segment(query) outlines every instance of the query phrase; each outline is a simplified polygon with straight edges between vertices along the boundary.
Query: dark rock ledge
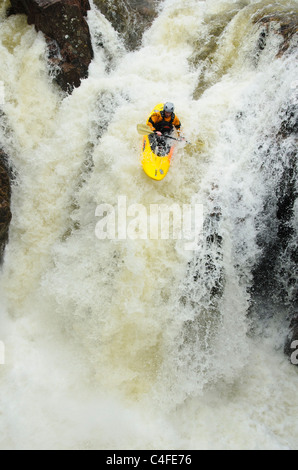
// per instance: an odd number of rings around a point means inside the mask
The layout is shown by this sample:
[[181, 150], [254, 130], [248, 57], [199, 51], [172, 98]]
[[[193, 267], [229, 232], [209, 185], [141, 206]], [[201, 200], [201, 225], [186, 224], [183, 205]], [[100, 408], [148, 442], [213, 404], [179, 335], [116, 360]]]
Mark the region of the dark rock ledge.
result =
[[9, 171], [7, 163], [7, 157], [3, 150], [0, 147], [0, 263], [2, 262], [5, 246], [8, 240], [9, 228], [10, 222], [12, 217], [10, 207], [11, 192]]
[[49, 51], [49, 63], [56, 71], [56, 79], [58, 83], [64, 91], [72, 91], [74, 87], [79, 87], [82, 79], [87, 78], [89, 66], [93, 57], [93, 52], [89, 27], [85, 18], [90, 7], [89, 0], [11, 0], [11, 5], [10, 14], [26, 14], [28, 18], [28, 24], [34, 24], [37, 31], [43, 32], [47, 40]]

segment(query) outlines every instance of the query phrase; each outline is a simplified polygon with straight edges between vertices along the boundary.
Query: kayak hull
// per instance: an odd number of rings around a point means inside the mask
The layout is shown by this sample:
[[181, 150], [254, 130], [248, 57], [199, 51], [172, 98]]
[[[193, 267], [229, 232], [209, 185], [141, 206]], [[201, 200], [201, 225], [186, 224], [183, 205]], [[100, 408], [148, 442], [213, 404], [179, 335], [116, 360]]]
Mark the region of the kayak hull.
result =
[[167, 174], [169, 170], [174, 149], [174, 146], [170, 147], [169, 151], [166, 155], [160, 156], [155, 153], [152, 149], [148, 136], [144, 136], [142, 146], [142, 165], [143, 169], [147, 176], [154, 180], [159, 181], [163, 180]]

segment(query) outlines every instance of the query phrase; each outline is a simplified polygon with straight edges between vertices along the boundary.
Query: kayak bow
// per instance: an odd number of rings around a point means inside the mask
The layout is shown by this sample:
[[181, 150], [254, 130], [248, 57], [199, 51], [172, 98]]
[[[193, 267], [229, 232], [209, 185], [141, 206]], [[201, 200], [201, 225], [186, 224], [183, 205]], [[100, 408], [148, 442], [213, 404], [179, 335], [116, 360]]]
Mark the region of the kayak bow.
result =
[[167, 137], [159, 140], [155, 134], [151, 134], [143, 136], [142, 153], [142, 164], [144, 172], [151, 178], [155, 180], [160, 181], [165, 177], [168, 172], [170, 165], [174, 149], [174, 145], [169, 145]]

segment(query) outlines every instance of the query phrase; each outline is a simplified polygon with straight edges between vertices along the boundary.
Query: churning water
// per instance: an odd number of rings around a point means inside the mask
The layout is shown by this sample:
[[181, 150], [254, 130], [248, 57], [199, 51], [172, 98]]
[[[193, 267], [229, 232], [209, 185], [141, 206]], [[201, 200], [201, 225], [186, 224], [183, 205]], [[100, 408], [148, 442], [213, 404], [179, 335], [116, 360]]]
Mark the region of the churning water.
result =
[[[280, 180], [296, 142], [290, 134], [277, 145], [275, 141], [289, 105], [297, 104], [297, 48], [293, 39], [285, 53], [277, 57], [283, 39], [273, 21], [265, 35], [258, 18], [278, 11], [288, 15], [298, 10], [295, 0], [266, 1], [167, 0], [162, 5], [157, 19], [144, 36], [141, 49], [127, 53], [115, 31], [93, 4], [88, 16], [95, 53], [88, 78], [69, 97], [62, 94], [54, 84], [47, 68], [45, 40], [22, 16], [5, 17], [6, 1], [1, 5], [0, 54], [1, 60], [0, 81], [4, 91], [1, 142], [9, 155], [15, 175], [12, 200], [13, 219], [1, 277], [0, 339], [5, 347], [5, 364], [0, 365], [0, 432], [2, 449], [298, 449], [297, 370], [281, 351], [288, 325], [284, 322], [286, 305], [272, 307], [270, 296], [257, 304], [257, 322], [250, 312], [253, 270], [261, 255], [260, 239], [274, 233], [274, 219], [269, 234], [267, 220], [271, 219], [270, 204], [265, 204]], [[197, 252], [184, 250], [181, 240], [120, 239], [100, 241], [96, 236], [96, 208], [101, 204], [116, 205], [125, 196], [128, 205], [204, 205], [204, 227]], [[155, 103], [173, 101], [190, 145], [177, 147], [169, 173], [161, 183], [148, 179], [140, 165], [140, 140], [135, 124], [144, 122]], [[292, 220], [293, 240], [297, 240], [297, 206]], [[272, 320], [264, 323], [270, 306], [276, 310]], [[293, 270], [290, 260], [284, 259], [285, 269]]]

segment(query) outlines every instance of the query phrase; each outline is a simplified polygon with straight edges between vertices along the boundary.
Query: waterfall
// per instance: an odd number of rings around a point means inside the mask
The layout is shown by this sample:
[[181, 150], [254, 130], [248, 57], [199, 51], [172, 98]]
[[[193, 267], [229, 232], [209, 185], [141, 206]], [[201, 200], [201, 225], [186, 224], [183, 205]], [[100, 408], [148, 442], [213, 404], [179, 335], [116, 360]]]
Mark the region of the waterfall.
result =
[[[167, 0], [160, 5], [157, 18], [143, 36], [141, 48], [128, 52], [120, 36], [93, 2], [87, 17], [95, 53], [88, 76], [70, 96], [60, 91], [46, 63], [46, 40], [20, 15], [5, 17], [6, 1], [1, 8], [0, 51], [1, 63], [0, 80], [5, 96], [1, 113], [0, 140], [13, 168], [12, 207], [13, 218], [1, 274], [0, 347], [0, 449], [168, 449], [297, 449], [297, 370], [282, 351], [291, 318], [297, 310], [297, 275], [295, 257], [297, 238], [297, 139], [293, 130], [297, 117], [297, 35], [289, 39], [286, 49], [276, 21], [262, 22], [262, 18], [275, 14], [286, 16], [297, 15], [296, 0], [267, 1]], [[130, 237], [100, 240], [96, 235], [97, 207], [108, 204], [119, 215], [119, 200], [132, 207], [168, 206], [203, 206], [204, 219], [195, 250], [186, 250], [183, 240]], [[135, 125], [146, 122], [149, 112], [161, 101], [172, 101], [190, 145], [177, 145], [168, 175], [161, 183], [148, 179], [140, 164], [141, 140]]]

